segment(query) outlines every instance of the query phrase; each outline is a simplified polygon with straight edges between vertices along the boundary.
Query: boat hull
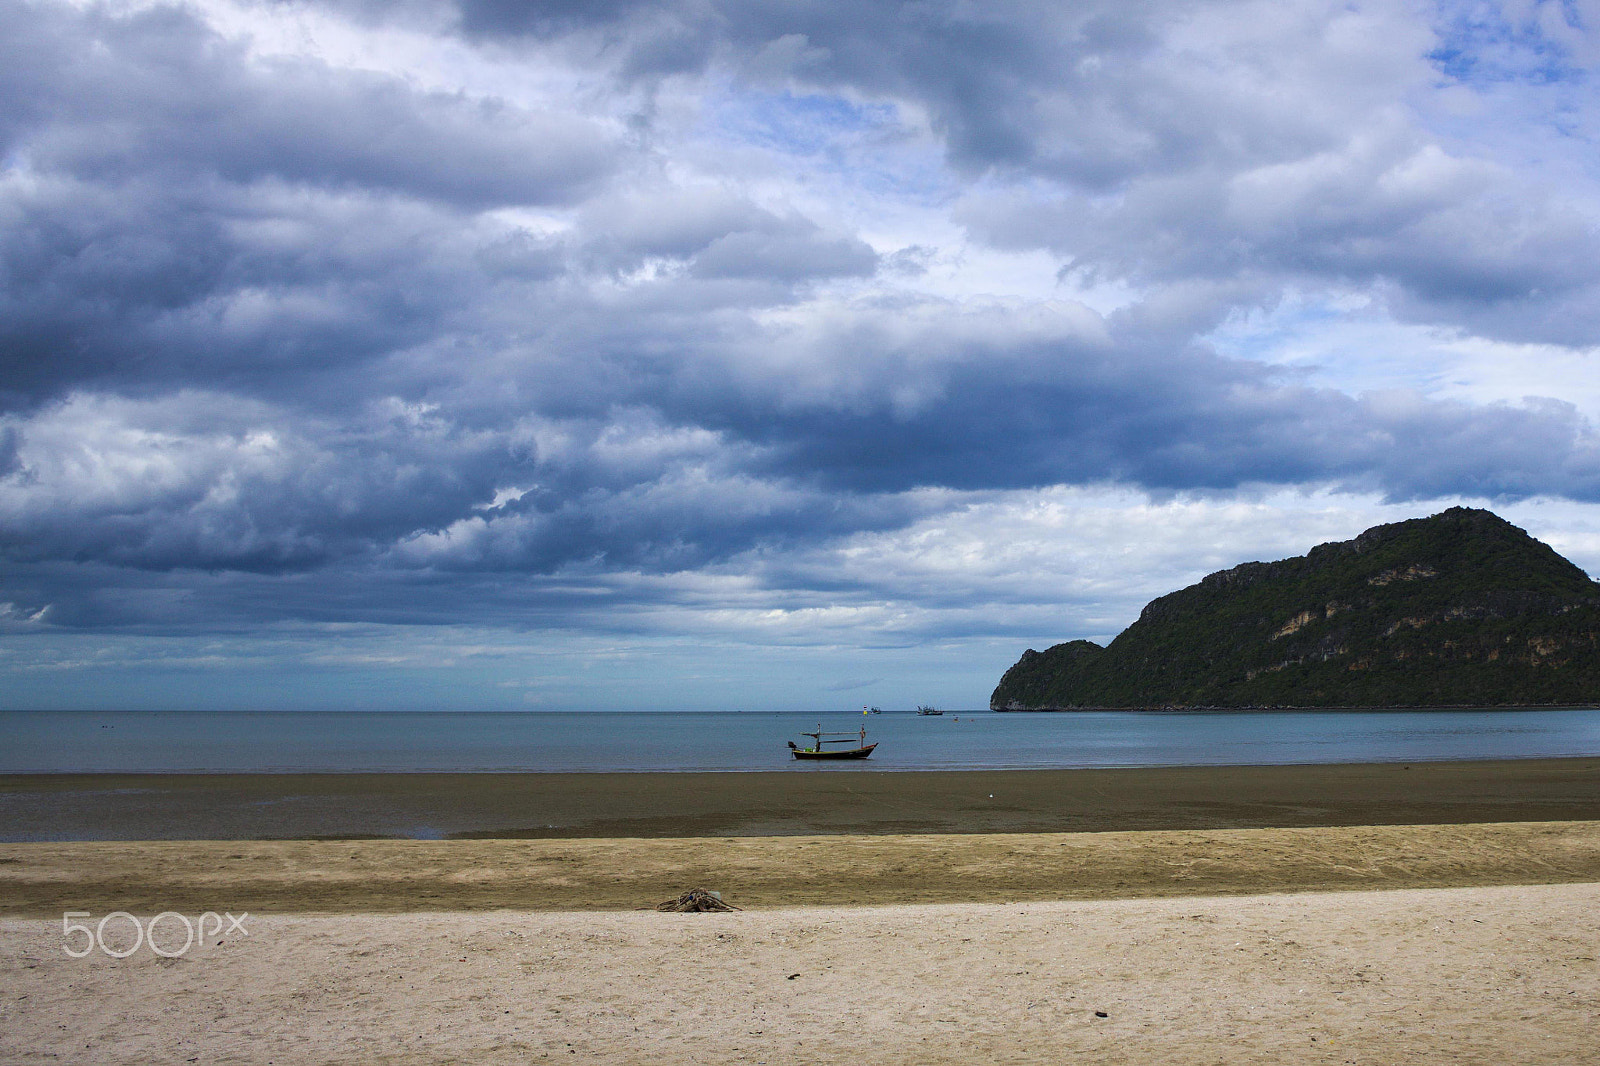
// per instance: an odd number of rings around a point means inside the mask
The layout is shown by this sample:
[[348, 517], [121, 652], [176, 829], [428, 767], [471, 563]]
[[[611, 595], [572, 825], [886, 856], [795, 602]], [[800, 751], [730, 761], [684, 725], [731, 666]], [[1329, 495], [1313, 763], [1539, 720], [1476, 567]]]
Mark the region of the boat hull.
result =
[[792, 753], [796, 759], [824, 759], [828, 760], [849, 759], [864, 759], [871, 755], [877, 744], [876, 742], [859, 748], [827, 751], [793, 749]]

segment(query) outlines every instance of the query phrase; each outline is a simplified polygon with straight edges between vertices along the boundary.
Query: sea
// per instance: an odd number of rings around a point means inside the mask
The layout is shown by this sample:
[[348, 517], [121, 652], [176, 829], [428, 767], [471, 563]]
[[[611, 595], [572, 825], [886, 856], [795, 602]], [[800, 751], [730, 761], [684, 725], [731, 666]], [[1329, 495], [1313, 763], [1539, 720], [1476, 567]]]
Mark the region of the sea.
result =
[[[1537, 710], [1395, 710], [1271, 712], [1120, 712], [1008, 713], [951, 710], [939, 716], [826, 712], [304, 712], [0, 711], [0, 773], [592, 772], [747, 771], [860, 772], [1212, 765], [1265, 765], [1600, 756], [1600, 708]], [[808, 743], [803, 730], [858, 730], [864, 725], [878, 749], [863, 763], [801, 763], [789, 757], [786, 742]]]

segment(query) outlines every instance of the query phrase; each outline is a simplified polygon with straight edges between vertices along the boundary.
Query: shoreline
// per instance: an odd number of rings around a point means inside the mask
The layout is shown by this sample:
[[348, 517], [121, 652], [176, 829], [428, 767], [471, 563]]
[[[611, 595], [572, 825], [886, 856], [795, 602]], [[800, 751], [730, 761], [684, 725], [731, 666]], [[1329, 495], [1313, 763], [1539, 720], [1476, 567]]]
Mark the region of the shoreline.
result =
[[879, 771], [853, 768], [739, 772], [239, 774], [0, 774], [0, 838], [12, 841], [89, 840], [478, 839], [1039, 833], [1600, 820], [1600, 757], [1542, 759], [1045, 770]]
[[[874, 774], [1070, 773], [1092, 771], [1239, 770], [1276, 768], [1378, 766], [1406, 763], [1413, 765], [1552, 762], [1563, 760], [1600, 760], [1600, 753], [1497, 755], [1454, 757], [1400, 757], [1337, 761], [1221, 762], [1163, 762], [1064, 766], [982, 766], [940, 767], [898, 766], [868, 761], [816, 763], [793, 761], [776, 770], [772, 766], [683, 769], [636, 767], [621, 769], [534, 769], [528, 768], [452, 769], [157, 769], [153, 770], [91, 769], [0, 770], [0, 783], [13, 779], [94, 778], [117, 777], [140, 778], [306, 777], [439, 776], [502, 776], [509, 777], [566, 775], [575, 777], [692, 774], [721, 775], [844, 772]], [[1211, 714], [1209, 710], [1135, 710], [1111, 708], [1120, 712], [1152, 714]], [[1070, 714], [1091, 709], [1068, 709], [1000, 713]], [[1594, 711], [1594, 707], [1573, 708], [1537, 708]]]

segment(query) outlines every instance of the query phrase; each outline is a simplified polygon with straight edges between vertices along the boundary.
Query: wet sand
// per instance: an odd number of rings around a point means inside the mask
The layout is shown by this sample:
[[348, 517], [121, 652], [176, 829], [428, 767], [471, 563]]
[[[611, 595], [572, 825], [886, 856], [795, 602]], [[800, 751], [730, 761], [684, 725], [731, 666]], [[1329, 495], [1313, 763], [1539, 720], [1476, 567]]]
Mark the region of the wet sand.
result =
[[1600, 758], [1344, 765], [933, 772], [889, 772], [860, 768], [749, 773], [513, 774], [0, 775], [0, 840], [268, 839], [336, 837], [493, 838], [765, 836], [829, 834], [1006, 833], [1600, 820]]

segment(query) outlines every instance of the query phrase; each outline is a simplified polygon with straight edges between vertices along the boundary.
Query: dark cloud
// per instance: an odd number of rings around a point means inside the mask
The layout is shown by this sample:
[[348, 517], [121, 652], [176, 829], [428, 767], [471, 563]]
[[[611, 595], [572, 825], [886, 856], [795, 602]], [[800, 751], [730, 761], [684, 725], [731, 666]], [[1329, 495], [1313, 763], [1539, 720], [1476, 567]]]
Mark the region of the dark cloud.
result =
[[247, 190], [208, 181], [177, 189], [147, 180], [95, 186], [44, 174], [20, 188], [0, 193], [13, 224], [0, 233], [0, 260], [7, 283], [0, 292], [0, 364], [6, 388], [14, 397], [39, 399], [85, 383], [139, 390], [197, 384], [266, 389], [299, 388], [286, 374], [317, 375], [432, 336], [463, 288], [475, 283], [473, 264], [450, 231], [463, 225], [459, 216], [357, 196], [318, 199], [284, 188]]
[[635, 193], [598, 199], [585, 206], [584, 219], [590, 236], [585, 250], [600, 266], [614, 270], [635, 270], [650, 258], [686, 261], [692, 274], [700, 277], [762, 279], [787, 284], [822, 278], [871, 275], [877, 267], [877, 255], [867, 243], [847, 234], [826, 232], [814, 222], [797, 214], [780, 216], [719, 188], [668, 188], [649, 194]]
[[7, 426], [0, 430], [0, 477], [8, 477], [20, 473], [21, 464], [19, 457], [19, 451], [20, 435], [14, 427]]
[[0, 547], [11, 560], [92, 559], [151, 570], [189, 567], [274, 571], [300, 569], [371, 552], [372, 547], [423, 528], [443, 525], [493, 493], [497, 478], [515, 473], [526, 454], [505, 438], [460, 432], [419, 410], [377, 403], [360, 423], [327, 424], [219, 395], [182, 392], [156, 400], [130, 401], [78, 396], [35, 412], [28, 421], [6, 427], [16, 447], [11, 472], [0, 481], [4, 518]]
[[827, 237], [808, 224], [771, 232], [746, 232], [721, 236], [695, 257], [691, 270], [700, 277], [755, 278], [790, 281], [821, 277], [870, 276], [877, 267], [877, 254], [861, 240], [845, 237]]
[[[1293, 385], [1272, 369], [1225, 359], [1198, 347], [1170, 350], [1168, 322], [1142, 315], [1111, 323], [1103, 336], [1088, 332], [1089, 317], [1018, 324], [1006, 308], [983, 315], [929, 313], [918, 331], [890, 330], [892, 312], [864, 315], [846, 327], [811, 337], [804, 357], [788, 353], [780, 364], [755, 360], [743, 374], [697, 374], [691, 383], [659, 392], [666, 410], [762, 445], [774, 471], [858, 492], [897, 492], [932, 484], [968, 490], [1119, 481], [1169, 490], [1336, 481], [1406, 500], [1461, 493], [1501, 498], [1548, 493], [1600, 499], [1600, 455], [1593, 427], [1570, 405], [1548, 402], [1477, 407], [1400, 394], [1356, 398], [1335, 390]], [[832, 363], [825, 388], [813, 376]], [[721, 380], [725, 391], [710, 392], [704, 383]]]
[[[751, 71], [825, 90], [843, 89], [910, 100], [928, 109], [954, 163], [969, 168], [1020, 167], [1089, 188], [1104, 189], [1136, 176], [1256, 159], [1290, 159], [1329, 143], [1327, 106], [1286, 106], [1270, 85], [1249, 88], [1198, 56], [1172, 49], [1165, 38], [1174, 28], [1197, 23], [1208, 32], [1206, 10], [1179, 3], [1092, 3], [1063, 6], [1012, 0], [978, 6], [952, 1], [849, 5], [820, 0], [723, 3], [709, 0], [672, 3], [517, 4], [469, 0], [460, 5], [462, 27], [476, 37], [511, 39], [591, 34], [631, 57], [654, 52], [664, 36], [705, 41], [672, 65], [629, 60], [622, 67], [677, 73], [702, 69], [719, 55]], [[1311, 18], [1268, 19], [1289, 48], [1305, 45], [1327, 28]], [[1374, 97], [1374, 90], [1354, 79], [1341, 87], [1351, 103]], [[1268, 83], [1296, 62], [1288, 51], [1260, 73]], [[1253, 34], [1236, 26], [1231, 35], [1248, 41]]]
[[0, 401], [33, 402], [85, 384], [144, 390], [193, 384], [272, 391], [301, 389], [305, 374], [316, 376], [437, 336], [449, 314], [485, 283], [479, 272], [526, 281], [555, 274], [551, 251], [513, 233], [480, 232], [472, 212], [495, 205], [545, 205], [570, 201], [615, 167], [617, 147], [593, 122], [571, 115], [535, 114], [492, 99], [422, 92], [394, 77], [254, 58], [182, 9], [158, 8], [122, 16], [43, 5], [7, 8], [8, 33], [0, 33], [0, 96], [11, 180], [0, 189]]
[[1391, 308], [1407, 320], [1456, 325], [1500, 339], [1583, 346], [1590, 343], [1600, 322], [1600, 233], [1583, 210], [1493, 165], [1452, 158], [1430, 145], [1352, 144], [1348, 150], [1233, 176], [1224, 184], [1211, 175], [1140, 186], [1108, 206], [1075, 196], [1048, 201], [998, 198], [969, 206], [964, 219], [984, 238], [1006, 248], [1049, 247], [1070, 258], [1070, 268], [1085, 276], [1166, 285], [1204, 280], [1254, 279], [1257, 283], [1367, 287], [1383, 283]]
[[[1543, 400], [1488, 405], [1309, 386], [1280, 369], [1221, 356], [1202, 340], [1233, 313], [1272, 305], [1292, 285], [1354, 286], [1384, 298], [1395, 316], [1498, 337], [1590, 344], [1600, 303], [1595, 231], [1581, 203], [1530, 191], [1520, 171], [1449, 154], [1391, 111], [1428, 36], [1364, 45], [1360, 12], [1293, 10], [1244, 25], [1206, 5], [465, 3], [458, 9], [401, 8], [401, 30], [450, 23], [454, 63], [484, 57], [562, 85], [535, 107], [308, 59], [271, 59], [181, 7], [132, 10], [13, 4], [0, 15], [0, 540], [6, 625], [171, 626], [280, 620], [446, 622], [477, 605], [498, 624], [574, 617], [598, 602], [670, 602], [653, 578], [742, 567], [829, 593], [827, 575], [769, 561], [853, 536], [902, 529], [979, 494], [1062, 485], [1124, 484], [1155, 493], [1314, 485], [1409, 499], [1554, 495], [1600, 502], [1600, 453], [1593, 425], [1572, 405]], [[698, 96], [789, 87], [896, 114], [885, 143], [926, 119], [945, 169], [905, 198], [918, 212], [944, 208], [989, 248], [1050, 251], [1067, 276], [1126, 288], [1121, 308], [1103, 315], [1078, 302], [932, 293], [951, 257], [902, 218], [876, 218], [846, 195], [716, 147], [725, 131], [681, 118]]]
[[465, 0], [457, 5], [461, 29], [472, 35], [495, 36], [560, 33], [600, 25], [614, 24], [625, 17], [650, 11], [658, 6], [646, 0], [536, 0], [529, 2], [514, 0]]
[[[1400, 395], [1367, 397], [1283, 384], [1271, 371], [1192, 349], [1176, 354], [1141, 347], [1142, 332], [1117, 324], [1096, 336], [1091, 315], [1019, 325], [1002, 308], [982, 316], [931, 307], [918, 330], [896, 333], [886, 312], [863, 309], [848, 328], [794, 340], [750, 327], [697, 358], [686, 336], [649, 376], [626, 379], [602, 358], [569, 370], [560, 403], [587, 393], [608, 413], [579, 418], [468, 409], [443, 394], [443, 406], [373, 400], [358, 421], [331, 422], [285, 409], [190, 393], [149, 401], [69, 400], [11, 420], [12, 472], [0, 482], [1, 546], [11, 560], [92, 559], [150, 569], [296, 570], [364, 559], [377, 568], [550, 573], [574, 566], [661, 573], [713, 566], [759, 547], [780, 551], [867, 530], [895, 529], [929, 512], [914, 490], [930, 486], [973, 491], [1115, 481], [1177, 491], [1331, 481], [1401, 499], [1460, 494], [1510, 499], [1543, 492], [1600, 500], [1600, 453], [1592, 427], [1567, 404], [1474, 407]], [[524, 356], [531, 389], [545, 362]]]
[[0, 37], [0, 93], [43, 121], [29, 128], [11, 124], [10, 147], [36, 169], [104, 182], [158, 176], [172, 182], [208, 175], [245, 183], [272, 179], [362, 190], [384, 190], [471, 207], [571, 202], [617, 165], [617, 146], [601, 127], [573, 113], [533, 112], [496, 99], [423, 91], [394, 76], [334, 68], [307, 60], [263, 60], [220, 36], [194, 14], [178, 8], [158, 8], [117, 16], [94, 9], [81, 13], [42, 5], [19, 10], [28, 31]]
[[1552, 197], [1524, 175], [1445, 155], [1401, 120], [1395, 98], [1442, 74], [1466, 82], [1581, 80], [1585, 72], [1572, 53], [1583, 36], [1570, 11], [1539, 17], [1446, 8], [1431, 28], [1390, 11], [1270, 5], [1244, 8], [1172, 3], [1047, 5], [1034, 3], [960, 4], [723, 3], [695, 0], [665, 4], [605, 4], [581, 11], [562, 5], [463, 4], [462, 24], [487, 37], [601, 35], [614, 48], [647, 49], [662, 25], [687, 28], [696, 41], [715, 42], [672, 70], [703, 70], [716, 55], [759, 78], [905, 101], [927, 111], [952, 163], [973, 172], [992, 170], [1046, 178], [1071, 194], [1059, 203], [1034, 199], [968, 213], [976, 232], [1006, 247], [1049, 247], [1085, 275], [1143, 282], [1177, 277], [1297, 276], [1326, 284], [1392, 283], [1395, 312], [1411, 320], [1462, 326], [1505, 340], [1586, 345], [1600, 323], [1600, 241], [1590, 212]]

